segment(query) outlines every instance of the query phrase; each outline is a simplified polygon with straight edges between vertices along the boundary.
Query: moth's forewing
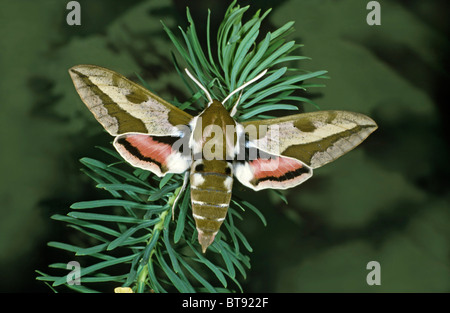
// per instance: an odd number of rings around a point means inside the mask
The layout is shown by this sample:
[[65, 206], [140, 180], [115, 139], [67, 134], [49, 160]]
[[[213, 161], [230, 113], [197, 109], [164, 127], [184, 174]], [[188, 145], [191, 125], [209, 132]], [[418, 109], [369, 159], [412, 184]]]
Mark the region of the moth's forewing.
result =
[[176, 134], [180, 131], [177, 126], [182, 125], [187, 125], [192, 118], [192, 116], [153, 94], [141, 86], [129, 80], [125, 77], [115, 72], [101, 67], [90, 65], [79, 65], [71, 68], [69, 72], [78, 93], [83, 101], [96, 118], [109, 133], [114, 136], [129, 132], [135, 132], [161, 136], [167, 136]]
[[[371, 133], [377, 129], [376, 123], [370, 118], [362, 114], [358, 113], [343, 111], [319, 111], [266, 120], [252, 121], [242, 123], [245, 128], [251, 125], [260, 128], [265, 125], [266, 131], [259, 134], [258, 138], [252, 141], [251, 144], [267, 152], [294, 158], [303, 162], [312, 168], [317, 168], [338, 158], [353, 149], [368, 137]], [[278, 144], [276, 151], [270, 149], [269, 141], [276, 141]]]

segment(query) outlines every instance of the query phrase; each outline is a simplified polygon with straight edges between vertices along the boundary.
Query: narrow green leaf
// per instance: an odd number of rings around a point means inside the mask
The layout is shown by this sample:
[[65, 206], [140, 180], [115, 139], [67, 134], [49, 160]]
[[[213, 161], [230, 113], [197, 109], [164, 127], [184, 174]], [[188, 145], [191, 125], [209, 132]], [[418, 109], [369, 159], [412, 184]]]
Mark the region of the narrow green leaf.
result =
[[119, 199], [105, 199], [101, 200], [84, 201], [75, 203], [70, 206], [70, 208], [75, 209], [88, 209], [104, 207], [113, 207], [117, 206], [128, 207], [137, 209], [152, 210], [158, 211], [164, 208], [160, 205], [150, 205], [146, 204], [138, 203], [131, 201]]
[[193, 277], [205, 287], [208, 292], [215, 293], [217, 292], [215, 288], [205, 279], [197, 272], [179, 255], [178, 254], [178, 259], [180, 263], [184, 266]]
[[174, 174], [172, 173], [167, 173], [161, 180], [159, 186], [160, 189], [162, 189], [172, 178]]
[[252, 117], [261, 113], [270, 111], [279, 110], [296, 110], [300, 109], [296, 106], [287, 104], [271, 104], [267, 105], [260, 105], [254, 108], [244, 111], [245, 113], [241, 115], [240, 114], [240, 119], [245, 120], [246, 120]]
[[160, 235], [161, 229], [157, 228], [155, 228], [152, 233], [151, 239], [145, 248], [142, 259], [143, 264], [147, 263], [150, 259], [150, 255], [151, 255], [158, 241]]
[[136, 280], [137, 274], [137, 265], [140, 259], [142, 254], [140, 253], [136, 253], [134, 258], [131, 263], [130, 270], [130, 271], [127, 275], [127, 276], [126, 280], [122, 286], [125, 287], [129, 286]]
[[286, 197], [280, 190], [272, 189], [271, 188], [271, 192], [275, 194], [286, 204], [288, 204], [288, 201]]
[[[84, 174], [90, 178], [98, 184], [106, 184], [108, 183], [104, 180], [96, 176], [95, 174], [90, 172], [90, 171], [83, 169], [80, 170], [84, 173]], [[121, 196], [122, 195], [118, 192], [114, 190], [109, 190], [109, 193], [116, 198], [120, 198]], [[103, 172], [105, 171], [100, 170]], [[110, 180], [109, 182], [111, 182]]]
[[174, 234], [174, 242], [177, 243], [180, 239], [184, 231], [185, 226], [185, 222], [186, 216], [188, 209], [190, 197], [189, 192], [185, 192], [185, 194], [183, 198], [183, 200], [180, 206], [179, 215], [177, 221], [177, 223]]
[[259, 34], [260, 22], [256, 22], [253, 26], [249, 32], [245, 36], [242, 40], [238, 47], [235, 55], [234, 56], [233, 64], [233, 68], [231, 72], [230, 81], [230, 86], [232, 90], [237, 87], [236, 84], [236, 78], [238, 74], [241, 70], [241, 65], [244, 60], [246, 55], [254, 43]]
[[112, 156], [118, 160], [124, 162], [125, 162], [118, 152], [115, 150], [110, 149], [105, 147], [99, 146], [95, 146], [95, 148], [97, 148], [108, 154]]
[[210, 26], [210, 22], [211, 12], [208, 8], [207, 27], [206, 26], [207, 35], [206, 33], [207, 43], [207, 47], [209, 62], [214, 69], [214, 72], [218, 78], [219, 74], [220, 75], [215, 63], [216, 63], [212, 55], [211, 46]]
[[254, 205], [247, 201], [243, 200], [242, 202], [241, 200], [242, 205], [243, 205], [253, 211], [261, 220], [265, 227], [266, 225], [267, 227], [267, 222], [264, 216]]
[[160, 219], [156, 219], [149, 221], [145, 221], [136, 226], [134, 226], [125, 231], [123, 234], [108, 244], [110, 245], [107, 246], [107, 250], [112, 250], [118, 247], [118, 246], [122, 246], [126, 241], [132, 235], [137, 231], [154, 225], [160, 221]]
[[222, 268], [219, 269], [226, 274], [235, 284], [239, 289], [238, 293], [239, 292], [242, 293], [244, 292], [241, 285], [238, 280], [234, 277], [229, 276], [227, 272]]
[[148, 199], [148, 201], [155, 201], [160, 199], [164, 196], [166, 196], [171, 192], [178, 188], [180, 186], [179, 182], [174, 184], [167, 185], [156, 191], [152, 193]]
[[[235, 266], [239, 271], [245, 280], [247, 276], [247, 275], [245, 270], [241, 263], [235, 256], [233, 253], [233, 251], [229, 251], [229, 255], [233, 257], [230, 258], [233, 263]], [[224, 248], [229, 250], [229, 248], [228, 246], [224, 246], [226, 247]]]
[[87, 248], [80, 249], [76, 254], [78, 256], [92, 255], [106, 250], [106, 248], [108, 245], [108, 243], [103, 243], [101, 244]]
[[180, 267], [176, 257], [176, 253], [173, 248], [170, 242], [169, 237], [169, 224], [170, 220], [168, 217], [165, 222], [165, 224], [163, 232], [163, 240], [170, 259], [172, 264], [172, 268], [174, 269], [175, 273], [182, 273], [182, 271]]
[[299, 75], [294, 75], [289, 77], [285, 80], [284, 80], [282, 84], [285, 85], [289, 85], [293, 84], [309, 79], [317, 77], [319, 77], [324, 74], [328, 72], [327, 71], [321, 70], [322, 71], [317, 71]]
[[250, 76], [248, 77], [249, 74], [255, 67], [266, 51], [270, 43], [270, 33], [268, 33], [265, 38], [261, 43], [257, 50], [256, 54], [252, 57], [248, 64], [246, 65], [241, 74], [238, 82], [238, 86], [240, 86], [244, 84], [244, 82], [249, 81], [255, 77], [258, 73], [255, 73], [254, 77]]
[[68, 217], [69, 216], [80, 219], [89, 220], [96, 220], [109, 222], [130, 223], [141, 223], [142, 221], [143, 220], [137, 218], [131, 217], [121, 216], [102, 214], [93, 213], [77, 212], [72, 212], [68, 213]]
[[[126, 263], [134, 258], [134, 253], [133, 255], [129, 255], [124, 257], [119, 258], [115, 258], [112, 260], [104, 261], [85, 268], [81, 268], [80, 275], [82, 277], [89, 274], [101, 269], [112, 266], [122, 263]], [[53, 286], [57, 286], [63, 284], [67, 283], [66, 282], [67, 277], [65, 276], [60, 278], [53, 283]]]
[[163, 21], [161, 21], [164, 30], [168, 35], [170, 39], [174, 45], [181, 56], [182, 56], [184, 60], [188, 62], [188, 64], [192, 64], [190, 57], [186, 50], [183, 47], [171, 30], [165, 25]]
[[212, 271], [222, 284], [225, 287], [227, 287], [227, 282], [224, 276], [220, 270], [212, 263], [202, 255], [194, 248], [190, 242], [186, 242], [191, 248], [197, 257], [197, 259], [193, 259], [196, 261], [205, 265]]
[[253, 250], [249, 243], [248, 242], [245, 236], [237, 229], [235, 231], [236, 235], [241, 241], [249, 252], [252, 252]]
[[289, 86], [281, 85], [276, 85], [276, 86], [268, 88], [263, 92], [262, 92], [250, 101], [241, 106], [243, 107], [241, 108], [248, 108], [254, 105], [259, 103], [262, 100], [267, 97], [282, 91], [294, 89], [304, 89], [304, 88], [300, 86], [296, 86], [288, 85]]
[[71, 224], [78, 225], [85, 228], [93, 229], [100, 232], [116, 237], [120, 236], [120, 233], [116, 231], [102, 225], [95, 224], [88, 221], [80, 220], [69, 216], [65, 216], [57, 214], [56, 214], [51, 217], [53, 220], [63, 221]]
[[215, 244], [224, 261], [227, 268], [227, 271], [229, 276], [234, 278], [235, 276], [235, 270], [233, 264], [231, 260], [228, 252], [224, 247], [223, 242], [218, 240], [215, 240], [213, 244]]
[[279, 48], [277, 49], [265, 59], [257, 66], [253, 72], [256, 75], [261, 72], [265, 69], [270, 68], [272, 63], [278, 58], [283, 55], [287, 53], [290, 49], [294, 47], [295, 43], [294, 41], [290, 41], [285, 44]]
[[143, 188], [135, 186], [128, 184], [119, 184], [121, 183], [113, 184], [102, 183], [95, 186], [98, 188], [104, 189], [108, 191], [115, 190], [124, 191], [128, 191], [144, 195], [148, 195], [152, 193], [154, 191], [152, 190]]
[[[259, 82], [256, 83], [250, 88], [245, 92], [243, 94], [241, 98], [241, 102], [244, 103], [248, 97], [249, 98], [252, 95], [260, 90], [263, 90], [268, 86], [278, 79], [283, 75], [284, 75], [287, 69], [288, 68], [284, 67], [279, 69]], [[247, 104], [246, 107], [248, 107]]]
[[64, 243], [52, 241], [51, 241], [47, 243], [48, 246], [64, 250], [71, 252], [76, 252], [83, 248], [72, 245]]
[[208, 63], [207, 59], [204, 53], [197, 36], [195, 24], [190, 14], [189, 8], [187, 6], [186, 11], [186, 13], [188, 21], [190, 25], [187, 33], [196, 56], [199, 60], [200, 64], [204, 66], [205, 70], [214, 73], [216, 76], [218, 72], [216, 67], [215, 67], [214, 63]]
[[169, 267], [164, 258], [160, 253], [156, 253], [156, 256], [164, 272], [172, 283], [173, 283], [174, 287], [178, 289], [179, 291], [184, 293], [191, 292], [195, 292], [194, 288], [189, 284], [189, 282], [183, 280], [173, 272], [171, 268]]
[[[135, 176], [130, 174], [127, 172], [114, 167], [108, 165], [104, 163], [94, 159], [85, 157], [80, 160], [80, 162], [89, 167], [92, 169], [96, 168], [102, 170], [118, 175], [122, 177], [131, 182], [134, 182], [145, 186], [150, 188], [151, 186], [146, 182], [141, 180]], [[104, 172], [99, 171], [100, 174], [106, 178], [110, 179], [112, 183], [119, 183], [116, 178], [112, 177], [113, 176], [108, 175]]]
[[154, 292], [159, 293], [167, 293], [167, 292], [162, 286], [159, 282], [158, 278], [156, 276], [153, 265], [153, 262], [148, 262], [147, 265], [148, 270], [148, 274], [150, 278], [149, 283]]
[[90, 288], [86, 287], [82, 285], [77, 285], [73, 284], [75, 285], [67, 285], [68, 288], [73, 290], [74, 291], [81, 293], [90, 293], [88, 294], [96, 293], [100, 293], [100, 292]]
[[289, 21], [291, 22], [288, 22], [281, 27], [276, 30], [272, 33], [271, 40], [274, 40], [279, 37], [285, 37], [287, 33], [288, 32], [292, 30], [295, 23], [294, 21]]
[[118, 275], [114, 276], [106, 275], [97, 276], [89, 277], [81, 277], [81, 283], [90, 283], [109, 282], [123, 282], [126, 280], [127, 274], [123, 275]]

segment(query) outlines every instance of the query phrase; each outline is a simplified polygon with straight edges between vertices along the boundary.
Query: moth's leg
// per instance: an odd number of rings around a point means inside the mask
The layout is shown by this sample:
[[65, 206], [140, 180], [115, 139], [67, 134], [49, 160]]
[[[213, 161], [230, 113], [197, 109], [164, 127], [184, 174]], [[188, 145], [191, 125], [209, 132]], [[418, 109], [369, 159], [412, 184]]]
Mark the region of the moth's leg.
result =
[[185, 174], [183, 182], [183, 184], [176, 197], [173, 203], [172, 208], [172, 220], [174, 220], [174, 211], [175, 207], [177, 204], [180, 197], [183, 193], [186, 188], [188, 180], [189, 180], [189, 171], [186, 171]]

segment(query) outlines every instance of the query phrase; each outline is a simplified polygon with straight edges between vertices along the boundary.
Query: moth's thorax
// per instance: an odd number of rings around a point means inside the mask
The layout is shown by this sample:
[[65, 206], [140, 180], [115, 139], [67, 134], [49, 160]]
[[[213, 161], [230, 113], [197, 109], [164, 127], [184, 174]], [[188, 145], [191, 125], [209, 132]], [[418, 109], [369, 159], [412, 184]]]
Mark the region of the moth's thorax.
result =
[[210, 160], [214, 159], [221, 160], [229, 160], [233, 158], [235, 154], [235, 147], [237, 142], [236, 123], [229, 113], [219, 101], [215, 100], [196, 118], [196, 121], [194, 127], [192, 140], [194, 144], [193, 149], [194, 156], [201, 152], [203, 158]]
[[198, 232], [198, 238], [204, 252], [213, 241], [221, 225], [225, 219], [231, 198], [231, 193], [233, 181], [233, 168], [231, 162], [220, 160], [210, 160], [200, 159], [193, 162], [190, 173], [192, 210]]

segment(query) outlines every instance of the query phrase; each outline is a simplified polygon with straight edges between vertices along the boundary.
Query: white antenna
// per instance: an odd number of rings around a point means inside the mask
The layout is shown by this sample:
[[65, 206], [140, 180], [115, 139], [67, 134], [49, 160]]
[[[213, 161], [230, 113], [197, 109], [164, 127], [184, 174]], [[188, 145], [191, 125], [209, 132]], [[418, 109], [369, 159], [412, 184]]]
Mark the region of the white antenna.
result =
[[212, 103], [213, 101], [212, 97], [211, 96], [205, 87], [201, 85], [199, 81], [189, 72], [187, 68], [185, 68], [185, 71], [190, 78], [204, 91], [209, 101], [208, 105]]
[[230, 116], [233, 117], [234, 117], [234, 116], [237, 112], [237, 106], [241, 98], [243, 91], [242, 89], [240, 93], [240, 94], [236, 102], [233, 106], [231, 111], [230, 112]]
[[239, 87], [229, 94], [222, 102], [223, 105], [232, 95], [233, 95], [237, 92], [243, 89], [254, 82], [259, 79], [266, 74], [267, 70], [268, 69], [266, 69], [254, 78], [248, 82], [243, 84], [243, 85]]

